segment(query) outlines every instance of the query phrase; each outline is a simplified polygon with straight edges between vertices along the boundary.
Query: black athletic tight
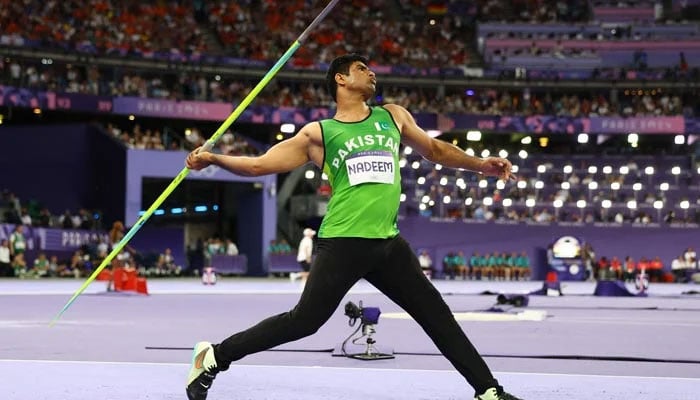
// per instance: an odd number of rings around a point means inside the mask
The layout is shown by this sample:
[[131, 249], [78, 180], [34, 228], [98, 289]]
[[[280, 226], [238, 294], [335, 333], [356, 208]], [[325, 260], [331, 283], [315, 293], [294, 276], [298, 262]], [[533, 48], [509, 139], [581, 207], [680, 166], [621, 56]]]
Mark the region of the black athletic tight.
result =
[[290, 311], [267, 318], [249, 329], [235, 334], [215, 346], [215, 354], [219, 368], [225, 371], [230, 363], [244, 357], [315, 333], [332, 315], [350, 288], [360, 279], [364, 278], [406, 311], [417, 321], [444, 355], [465, 378], [477, 392], [481, 393], [491, 387], [499, 387], [486, 364], [463, 332], [439, 293], [424, 275], [414, 253], [407, 242], [401, 236], [389, 239], [333, 238], [317, 240], [316, 257], [311, 267], [311, 271], [298, 304]]

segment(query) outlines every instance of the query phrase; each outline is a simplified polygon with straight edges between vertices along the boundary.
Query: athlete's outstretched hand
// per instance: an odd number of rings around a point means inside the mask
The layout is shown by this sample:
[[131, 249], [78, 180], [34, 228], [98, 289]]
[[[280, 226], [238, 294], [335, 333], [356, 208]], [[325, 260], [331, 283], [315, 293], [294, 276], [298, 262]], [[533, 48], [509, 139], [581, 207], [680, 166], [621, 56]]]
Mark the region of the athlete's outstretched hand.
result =
[[208, 151], [202, 150], [201, 146], [191, 152], [186, 159], [185, 164], [187, 168], [194, 170], [200, 170], [205, 168], [211, 165], [211, 155]]
[[508, 181], [510, 179], [515, 179], [515, 177], [512, 173], [512, 164], [507, 159], [496, 157], [490, 157], [483, 159], [482, 168], [480, 172], [487, 176], [496, 176], [500, 179], [504, 181]]

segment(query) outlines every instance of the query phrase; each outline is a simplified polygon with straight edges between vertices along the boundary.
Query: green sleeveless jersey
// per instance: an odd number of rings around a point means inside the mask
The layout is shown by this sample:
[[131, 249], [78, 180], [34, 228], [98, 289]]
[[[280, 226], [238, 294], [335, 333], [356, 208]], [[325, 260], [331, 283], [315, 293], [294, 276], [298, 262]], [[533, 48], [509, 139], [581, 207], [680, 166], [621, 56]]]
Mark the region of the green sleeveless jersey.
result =
[[326, 214], [317, 235], [322, 238], [341, 237], [380, 238], [390, 238], [398, 235], [397, 219], [401, 190], [399, 164], [399, 155], [400, 133], [390, 113], [382, 107], [371, 107], [369, 116], [362, 121], [349, 123], [328, 119], [320, 121], [324, 145], [324, 156], [323, 171], [328, 176], [332, 191]]

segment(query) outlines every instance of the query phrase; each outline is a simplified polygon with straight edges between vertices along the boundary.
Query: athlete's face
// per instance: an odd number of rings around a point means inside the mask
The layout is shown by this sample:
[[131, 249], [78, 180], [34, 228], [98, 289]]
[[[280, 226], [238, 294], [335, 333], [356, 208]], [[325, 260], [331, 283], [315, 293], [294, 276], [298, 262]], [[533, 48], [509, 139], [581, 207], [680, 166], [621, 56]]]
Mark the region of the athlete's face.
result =
[[362, 62], [358, 61], [350, 65], [347, 81], [348, 85], [361, 91], [365, 96], [367, 98], [371, 97], [374, 93], [376, 89], [376, 77], [374, 72], [369, 69], [369, 67]]

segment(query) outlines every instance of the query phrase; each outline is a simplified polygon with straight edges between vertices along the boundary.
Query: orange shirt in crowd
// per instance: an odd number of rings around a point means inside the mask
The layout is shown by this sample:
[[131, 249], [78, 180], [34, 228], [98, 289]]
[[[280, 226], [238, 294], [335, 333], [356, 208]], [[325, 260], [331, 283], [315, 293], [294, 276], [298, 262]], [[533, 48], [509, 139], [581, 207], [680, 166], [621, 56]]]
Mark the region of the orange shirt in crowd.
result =
[[659, 258], [657, 257], [655, 258], [649, 262], [649, 269], [656, 270], [662, 270], [663, 268], [663, 264]]
[[643, 270], [647, 271], [646, 270], [650, 269], [650, 265], [648, 261], [644, 258], [643, 258], [638, 262], [637, 267], [640, 271]]
[[616, 257], [613, 257], [610, 262], [610, 265], [611, 269], [616, 271], [621, 270], [622, 266], [622, 264], [620, 260]]

